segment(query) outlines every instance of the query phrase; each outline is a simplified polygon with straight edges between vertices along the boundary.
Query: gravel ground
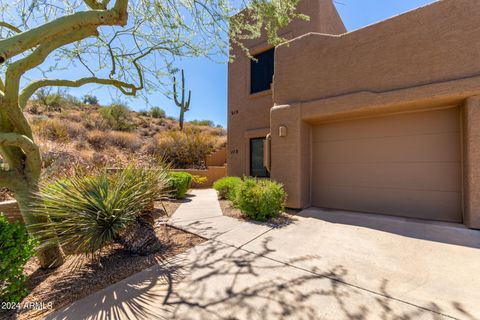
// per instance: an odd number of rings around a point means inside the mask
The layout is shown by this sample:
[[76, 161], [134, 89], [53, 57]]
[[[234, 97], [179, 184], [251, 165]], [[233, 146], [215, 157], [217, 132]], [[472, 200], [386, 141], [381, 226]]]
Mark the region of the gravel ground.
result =
[[[120, 245], [115, 244], [105, 249], [95, 261], [85, 256], [69, 256], [65, 264], [57, 269], [53, 270], [40, 269], [36, 258], [32, 258], [25, 267], [25, 271], [29, 278], [27, 286], [31, 293], [20, 303], [23, 305], [30, 302], [41, 302], [47, 305], [51, 303], [53, 309], [47, 310], [21, 309], [13, 311], [0, 310], [0, 319], [9, 319], [30, 320], [43, 318], [47, 314], [108, 286], [156, 264], [165, 262], [168, 258], [181, 253], [205, 241], [205, 239], [190, 233], [174, 228], [163, 223], [167, 218], [163, 210], [157, 208], [156, 233], [163, 246], [159, 251], [153, 254], [145, 256], [133, 255], [124, 251]], [[177, 209], [182, 201], [165, 201], [164, 205], [169, 217]]]

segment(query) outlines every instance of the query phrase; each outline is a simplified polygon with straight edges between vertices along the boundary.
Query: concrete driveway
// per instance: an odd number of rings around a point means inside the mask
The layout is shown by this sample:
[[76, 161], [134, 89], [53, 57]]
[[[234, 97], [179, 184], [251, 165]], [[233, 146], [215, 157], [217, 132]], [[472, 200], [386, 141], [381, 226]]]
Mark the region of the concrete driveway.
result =
[[204, 236], [211, 240], [188, 251], [166, 265], [156, 266], [83, 299], [53, 315], [48, 319], [372, 319], [480, 319], [480, 232], [466, 229], [460, 226], [440, 223], [435, 224], [397, 218], [363, 215], [360, 223], [353, 213], [334, 211], [306, 210], [290, 224], [279, 228], [242, 221], [222, 216], [214, 190], [195, 190], [191, 202], [183, 204], [174, 215], [170, 224]]

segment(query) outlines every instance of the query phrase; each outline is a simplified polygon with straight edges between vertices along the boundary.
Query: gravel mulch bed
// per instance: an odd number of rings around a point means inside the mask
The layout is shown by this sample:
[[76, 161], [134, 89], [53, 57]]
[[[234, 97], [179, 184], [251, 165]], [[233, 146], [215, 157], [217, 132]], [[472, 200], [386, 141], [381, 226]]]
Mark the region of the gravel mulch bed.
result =
[[[158, 217], [155, 228], [157, 236], [163, 247], [157, 252], [148, 256], [133, 255], [123, 250], [120, 245], [114, 244], [104, 250], [99, 256], [95, 262], [84, 256], [69, 256], [65, 264], [58, 268], [53, 270], [40, 269], [36, 258], [32, 258], [25, 267], [25, 271], [29, 278], [27, 286], [30, 291], [29, 295], [22, 301], [22, 305], [29, 302], [41, 302], [48, 306], [50, 302], [54, 308], [45, 310], [23, 309], [12, 311], [0, 310], [0, 319], [11, 319], [26, 320], [41, 319], [55, 310], [66, 306], [86, 296], [109, 286], [147, 268], [160, 263], [191, 248], [207, 240], [190, 233], [174, 228], [163, 223], [167, 218], [163, 210], [157, 209]], [[165, 201], [164, 205], [170, 217], [182, 201]]]
[[[273, 228], [280, 228], [290, 224], [295, 220], [295, 215], [301, 210], [287, 209], [278, 217], [270, 219], [263, 223], [267, 224]], [[238, 219], [244, 220], [252, 222], [253, 221], [244, 217], [240, 210], [234, 207], [231, 201], [227, 200], [219, 200], [220, 205], [223, 215]]]

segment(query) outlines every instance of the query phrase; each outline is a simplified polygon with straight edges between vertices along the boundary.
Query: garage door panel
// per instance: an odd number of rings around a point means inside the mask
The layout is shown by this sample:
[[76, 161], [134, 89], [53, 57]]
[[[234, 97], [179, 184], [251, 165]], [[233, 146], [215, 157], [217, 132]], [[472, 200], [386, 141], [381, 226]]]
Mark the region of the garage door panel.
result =
[[456, 222], [462, 222], [461, 216], [458, 215], [458, 206], [459, 208], [462, 194], [454, 192], [419, 191], [415, 190], [370, 188], [348, 187], [334, 187], [330, 186], [329, 188], [316, 190], [314, 196], [317, 202], [316, 205], [321, 207], [373, 213], [380, 213], [398, 216], [436, 220], [441, 216], [443, 221]]
[[460, 128], [459, 122], [453, 122], [451, 118], [458, 118], [459, 111], [458, 108], [449, 108], [435, 111], [435, 117], [430, 116], [432, 112], [426, 112], [408, 113], [391, 116], [387, 116], [355, 120], [351, 120], [318, 126], [314, 128], [313, 142], [317, 142], [333, 140], [357, 139], [384, 136], [416, 135], [459, 132]]
[[385, 214], [436, 220], [462, 222], [461, 143], [459, 108], [451, 108], [432, 111], [401, 114], [318, 125], [313, 128], [312, 161], [312, 201], [314, 206]]
[[[320, 142], [314, 144], [314, 158], [316, 162], [401, 162], [424, 161], [460, 161], [459, 133], [442, 133], [442, 134], [392, 137], [387, 137]], [[447, 148], [439, 148], [440, 145], [450, 146]], [[328, 152], [323, 152], [323, 150], [328, 150]]]
[[380, 163], [376, 164], [362, 163], [330, 164], [318, 164], [315, 169], [317, 173], [316, 177], [317, 181], [316, 186], [322, 189], [334, 186], [342, 186], [375, 187], [405, 189], [457, 192], [461, 188], [458, 167], [458, 163], [453, 162], [451, 163]]

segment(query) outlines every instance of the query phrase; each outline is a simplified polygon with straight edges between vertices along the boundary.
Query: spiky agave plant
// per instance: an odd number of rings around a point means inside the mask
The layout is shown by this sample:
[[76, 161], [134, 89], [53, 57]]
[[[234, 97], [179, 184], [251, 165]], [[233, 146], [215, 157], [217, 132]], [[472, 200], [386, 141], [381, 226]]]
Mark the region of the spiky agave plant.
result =
[[42, 244], [48, 246], [55, 236], [62, 246], [72, 253], [94, 254], [106, 246], [114, 242], [122, 244], [127, 250], [140, 254], [146, 254], [156, 249], [159, 243], [152, 225], [141, 218], [153, 201], [160, 199], [165, 195], [168, 184], [168, 176], [166, 168], [148, 168], [131, 165], [125, 169], [113, 174], [103, 173], [93, 176], [86, 176], [81, 174], [49, 184], [43, 188], [33, 209], [35, 215], [48, 217], [48, 221], [34, 226], [38, 237]]

